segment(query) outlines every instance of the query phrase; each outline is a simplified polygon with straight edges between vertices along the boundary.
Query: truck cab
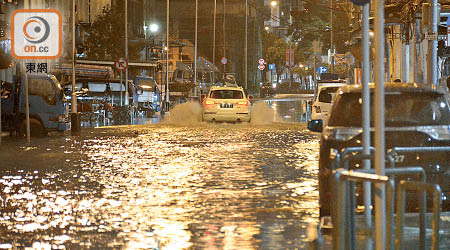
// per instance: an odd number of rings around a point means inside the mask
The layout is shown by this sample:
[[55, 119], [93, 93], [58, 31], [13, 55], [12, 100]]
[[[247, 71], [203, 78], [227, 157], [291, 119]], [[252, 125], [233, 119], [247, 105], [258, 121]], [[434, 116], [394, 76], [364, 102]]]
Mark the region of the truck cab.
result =
[[155, 112], [160, 111], [161, 95], [160, 91], [155, 80], [151, 77], [147, 76], [137, 76], [134, 82], [136, 90], [136, 96], [135, 101], [137, 101], [137, 106], [139, 111], [147, 112], [147, 115], [150, 116]]
[[[68, 120], [68, 113], [66, 99], [62, 87], [54, 75], [34, 74], [28, 74], [29, 105], [30, 109], [30, 128], [32, 136], [42, 136], [46, 134], [50, 131], [64, 131], [70, 129], [70, 124]], [[14, 83], [9, 83], [11, 86], [11, 90], [8, 96], [2, 97], [2, 105], [5, 109], [2, 109], [2, 122], [5, 130], [16, 131], [21, 134], [24, 134], [26, 130], [26, 108], [25, 104], [26, 100], [25, 91], [24, 76], [20, 76], [20, 82], [16, 80]], [[2, 87], [2, 92], [5, 92]]]

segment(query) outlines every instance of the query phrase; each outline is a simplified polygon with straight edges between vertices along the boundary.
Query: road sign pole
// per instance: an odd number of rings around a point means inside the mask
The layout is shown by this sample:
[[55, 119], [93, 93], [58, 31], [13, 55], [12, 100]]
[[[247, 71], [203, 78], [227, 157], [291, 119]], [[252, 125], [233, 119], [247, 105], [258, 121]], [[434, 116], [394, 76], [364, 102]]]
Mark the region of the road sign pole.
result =
[[[385, 33], [384, 28], [385, 24], [384, 13], [384, 0], [374, 1], [374, 5], [375, 21], [374, 25], [375, 31], [375, 93], [375, 139], [375, 166], [376, 174], [384, 176], [385, 174], [385, 114], [384, 110], [385, 106], [385, 93], [384, 89], [385, 77], [385, 68], [384, 64], [385, 56]], [[375, 184], [375, 214], [376, 236], [376, 250], [386, 249], [386, 221], [385, 223], [386, 215], [385, 204], [386, 200], [385, 193], [385, 184]]]
[[120, 71], [120, 106], [123, 106], [123, 88], [122, 90], [123, 85], [122, 87], [123, 81], [123, 71]]
[[23, 66], [23, 70], [24, 74], [23, 75], [24, 79], [25, 93], [25, 107], [26, 113], [26, 134], [27, 142], [30, 143], [30, 111], [29, 106], [30, 108], [29, 101], [28, 80], [28, 76], [26, 70], [26, 62], [24, 62]]
[[166, 99], [165, 97], [166, 105], [166, 111], [169, 111], [170, 98], [169, 93], [170, 93], [169, 90], [169, 32], [170, 12], [170, 0], [167, 0], [166, 15], [167, 20], [166, 25], [166, 44], [167, 48], [166, 59]]
[[[369, 46], [370, 42], [369, 37], [369, 28], [370, 8], [370, 4], [368, 3], [363, 5], [362, 22], [362, 87], [362, 114], [363, 136], [363, 153], [367, 155], [370, 154], [370, 92], [369, 88], [370, 68], [370, 50]], [[368, 229], [372, 227], [371, 190], [371, 182], [364, 182], [364, 195], [365, 217], [365, 222]], [[364, 169], [371, 169], [371, 162], [368, 158], [367, 160], [363, 160], [363, 165]]]
[[[125, 0], [125, 60], [128, 61], [128, 25], [127, 4], [128, 0]], [[129, 97], [128, 82], [128, 67], [126, 68], [125, 77], [125, 106], [128, 106], [129, 104], [129, 100], [128, 95]]]

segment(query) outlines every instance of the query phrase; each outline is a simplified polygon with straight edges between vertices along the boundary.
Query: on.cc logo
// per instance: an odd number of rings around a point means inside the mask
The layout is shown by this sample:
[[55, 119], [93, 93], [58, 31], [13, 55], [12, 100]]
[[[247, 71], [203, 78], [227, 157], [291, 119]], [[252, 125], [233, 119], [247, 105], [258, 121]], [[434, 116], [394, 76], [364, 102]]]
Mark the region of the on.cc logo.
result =
[[50, 27], [47, 21], [41, 17], [37, 16], [33, 16], [33, 17], [28, 18], [24, 25], [23, 30], [25, 38], [28, 42], [33, 43], [35, 44], [44, 42], [48, 37], [50, 33]]
[[12, 30], [11, 28], [12, 44], [11, 48], [13, 56], [18, 59], [56, 59], [62, 54], [62, 19], [59, 11], [52, 9], [20, 9], [13, 12], [11, 18]]

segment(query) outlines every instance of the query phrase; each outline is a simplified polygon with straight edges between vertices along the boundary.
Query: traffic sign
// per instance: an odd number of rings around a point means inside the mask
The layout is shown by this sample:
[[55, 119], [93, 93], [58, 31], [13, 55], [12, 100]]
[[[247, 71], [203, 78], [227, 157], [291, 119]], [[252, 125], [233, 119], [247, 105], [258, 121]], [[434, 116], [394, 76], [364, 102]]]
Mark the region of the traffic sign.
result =
[[320, 74], [325, 73], [327, 72], [327, 68], [323, 66], [320, 66], [318, 69], [318, 73]]
[[433, 32], [427, 32], [425, 35], [425, 40], [437, 40], [437, 34]]
[[226, 57], [222, 57], [221, 62], [222, 64], [226, 64], [227, 62], [227, 58]]
[[124, 71], [128, 67], [128, 63], [126, 59], [124, 58], [120, 58], [120, 59], [114, 62], [114, 66], [116, 70], [120, 72], [120, 71]]
[[258, 67], [258, 69], [263, 70], [265, 69], [265, 65], [264, 64], [260, 64]]
[[349, 0], [356, 5], [361, 6], [362, 6], [370, 2], [370, 0]]
[[258, 61], [259, 64], [264, 64], [265, 62], [266, 61], [262, 58], [261, 57]]

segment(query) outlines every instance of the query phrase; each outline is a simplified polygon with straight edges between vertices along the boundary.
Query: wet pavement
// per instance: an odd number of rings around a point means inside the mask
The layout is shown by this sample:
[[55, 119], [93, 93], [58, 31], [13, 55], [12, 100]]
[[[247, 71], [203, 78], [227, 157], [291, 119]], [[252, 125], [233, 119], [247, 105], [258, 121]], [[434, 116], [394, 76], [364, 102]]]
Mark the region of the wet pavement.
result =
[[0, 179], [0, 249], [18, 248], [49, 249], [301, 249], [305, 247], [307, 225], [318, 220], [317, 162], [318, 156], [318, 138], [307, 130], [304, 123], [290, 122], [301, 114], [295, 106], [283, 106], [283, 116], [279, 115], [265, 105], [260, 105], [258, 112], [262, 115], [249, 124], [210, 124], [198, 122], [196, 105], [172, 111], [163, 123], [93, 128], [84, 128], [80, 136], [51, 134], [47, 138], [33, 139], [29, 145], [21, 138], [3, 137], [0, 155], [1, 162]]
[[[257, 102], [253, 107], [252, 124], [213, 124], [199, 122], [200, 107], [195, 103], [186, 103], [173, 109], [162, 120], [159, 116], [135, 121], [136, 125], [92, 127], [99, 124], [86, 124], [79, 136], [71, 136], [68, 131], [63, 135], [52, 133], [46, 138], [33, 138], [29, 145], [24, 138], [3, 137], [0, 154], [0, 249], [269, 249], [308, 249], [308, 232], [313, 224], [318, 223], [318, 136], [306, 129], [304, 110], [305, 97], [282, 96]], [[407, 215], [404, 241], [407, 249], [418, 249], [417, 215]], [[441, 215], [441, 250], [450, 244], [450, 213]], [[369, 235], [364, 230], [357, 233], [358, 249], [364, 249]], [[324, 235], [324, 249], [330, 249], [332, 240], [330, 235]]]

